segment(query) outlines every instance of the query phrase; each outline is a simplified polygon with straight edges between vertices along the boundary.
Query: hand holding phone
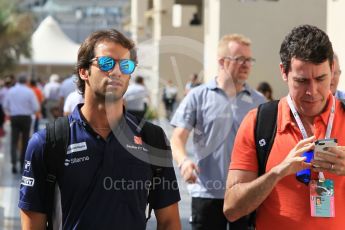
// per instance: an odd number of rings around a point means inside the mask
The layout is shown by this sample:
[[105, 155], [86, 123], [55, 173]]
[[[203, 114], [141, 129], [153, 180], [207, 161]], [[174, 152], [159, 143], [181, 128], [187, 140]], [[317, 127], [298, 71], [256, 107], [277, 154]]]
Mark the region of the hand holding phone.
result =
[[332, 138], [334, 139], [332, 139], [325, 139], [317, 140], [315, 143], [315, 147], [314, 152], [315, 154], [314, 159], [317, 160], [321, 160], [322, 162], [323, 158], [321, 157], [320, 156], [320, 152], [322, 157], [322, 154], [334, 155], [335, 154], [331, 152], [326, 150], [326, 148], [331, 147], [336, 147], [337, 145], [337, 139]]

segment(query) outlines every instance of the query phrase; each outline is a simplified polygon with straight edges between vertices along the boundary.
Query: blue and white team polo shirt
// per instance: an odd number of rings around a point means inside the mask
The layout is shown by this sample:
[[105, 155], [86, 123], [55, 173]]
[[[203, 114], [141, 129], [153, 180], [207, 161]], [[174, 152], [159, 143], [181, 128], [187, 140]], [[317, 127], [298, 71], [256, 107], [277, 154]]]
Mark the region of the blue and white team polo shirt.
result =
[[[81, 116], [80, 111], [82, 105], [78, 105], [69, 117], [70, 127], [70, 143], [68, 147], [62, 172], [58, 174], [57, 182], [61, 197], [62, 229], [145, 229], [146, 224], [145, 215], [149, 184], [152, 180], [152, 170], [148, 160], [142, 160], [145, 152], [142, 147], [142, 140], [137, 128], [139, 122], [131, 115], [126, 113], [117, 128], [113, 130], [105, 140], [95, 132], [91, 128]], [[45, 179], [46, 181], [46, 169], [43, 159], [46, 131], [43, 130], [34, 134], [29, 142], [25, 157], [25, 166], [20, 191], [19, 208], [24, 210], [47, 213]], [[173, 167], [165, 167], [159, 181], [154, 182], [156, 189], [153, 195], [152, 208], [157, 209], [166, 207], [181, 200]]]

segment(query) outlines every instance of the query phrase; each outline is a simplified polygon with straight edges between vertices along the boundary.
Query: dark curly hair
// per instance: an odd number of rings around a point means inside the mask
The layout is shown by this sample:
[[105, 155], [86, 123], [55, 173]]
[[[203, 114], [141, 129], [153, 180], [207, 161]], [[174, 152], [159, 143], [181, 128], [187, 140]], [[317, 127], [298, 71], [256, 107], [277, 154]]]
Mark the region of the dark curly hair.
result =
[[85, 40], [81, 45], [78, 51], [78, 60], [75, 68], [75, 72], [78, 77], [77, 84], [79, 92], [84, 96], [85, 90], [85, 82], [79, 75], [79, 69], [89, 69], [91, 64], [90, 61], [95, 56], [94, 53], [95, 46], [99, 43], [104, 41], [108, 41], [113, 42], [119, 44], [130, 51], [130, 58], [137, 63], [137, 54], [134, 43], [120, 32], [115, 29], [108, 29], [106, 30], [101, 30], [94, 32], [88, 36]]
[[333, 60], [333, 51], [332, 44], [329, 39], [326, 33], [320, 29], [314, 26], [308, 25], [302, 25], [294, 28], [292, 30], [285, 38], [281, 45], [280, 52], [280, 56], [283, 67], [286, 74], [289, 72], [291, 65], [291, 59], [294, 58], [304, 61], [309, 62], [316, 64], [319, 64], [327, 60], [328, 60], [331, 67]]

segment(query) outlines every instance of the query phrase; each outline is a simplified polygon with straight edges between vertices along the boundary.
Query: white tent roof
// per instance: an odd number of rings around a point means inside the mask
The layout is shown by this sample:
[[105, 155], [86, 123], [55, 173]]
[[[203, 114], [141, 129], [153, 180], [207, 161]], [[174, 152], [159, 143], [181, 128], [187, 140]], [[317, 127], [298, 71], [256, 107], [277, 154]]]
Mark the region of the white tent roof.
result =
[[43, 20], [35, 32], [33, 33], [31, 43], [32, 41], [32, 56], [31, 61], [25, 58], [21, 58], [20, 63], [22, 64], [45, 65], [74, 65], [77, 60], [77, 53], [80, 45], [74, 42], [65, 35], [56, 21], [50, 16], [49, 16]]

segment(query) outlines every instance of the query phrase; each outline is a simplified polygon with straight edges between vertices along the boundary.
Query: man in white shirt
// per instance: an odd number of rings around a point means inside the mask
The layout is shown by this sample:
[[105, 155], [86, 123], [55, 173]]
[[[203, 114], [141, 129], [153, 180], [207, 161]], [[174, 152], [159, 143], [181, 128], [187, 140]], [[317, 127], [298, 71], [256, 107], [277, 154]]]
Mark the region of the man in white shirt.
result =
[[20, 156], [21, 168], [23, 170], [24, 160], [24, 156], [26, 149], [29, 137], [31, 125], [31, 116], [35, 114], [39, 109], [39, 104], [36, 97], [34, 93], [30, 88], [26, 86], [27, 80], [27, 75], [20, 75], [18, 79], [18, 83], [14, 87], [10, 88], [5, 97], [4, 102], [4, 110], [7, 115], [10, 116], [11, 126], [11, 153], [12, 173], [17, 173], [17, 147], [19, 139], [19, 135], [22, 134], [22, 147]]
[[149, 93], [147, 89], [144, 84], [144, 80], [142, 76], [137, 76], [134, 84], [129, 85], [127, 91], [124, 96], [125, 104], [127, 111], [132, 114], [139, 118], [143, 118], [145, 114], [146, 107], [149, 99]]
[[66, 99], [64, 103], [63, 109], [64, 115], [65, 116], [69, 115], [74, 109], [77, 105], [84, 102], [84, 100], [83, 96], [79, 93], [77, 89], [76, 90], [69, 94]]

